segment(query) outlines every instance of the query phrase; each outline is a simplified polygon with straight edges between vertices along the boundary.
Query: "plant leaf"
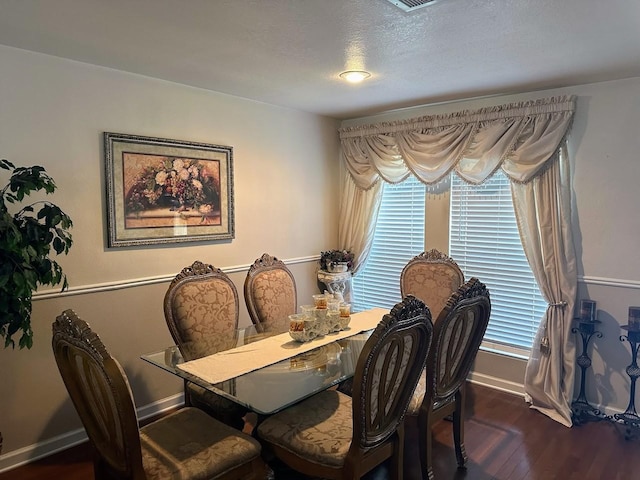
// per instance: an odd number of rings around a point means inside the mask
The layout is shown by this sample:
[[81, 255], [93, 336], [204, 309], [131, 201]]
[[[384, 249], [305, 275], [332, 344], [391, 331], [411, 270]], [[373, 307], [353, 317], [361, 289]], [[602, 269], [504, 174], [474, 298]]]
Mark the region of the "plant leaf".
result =
[[15, 169], [15, 167], [12, 163], [5, 159], [1, 159], [0, 162], [0, 168], [2, 168], [6, 170], [11, 170]]
[[63, 290], [69, 286], [60, 264], [49, 258], [51, 252], [67, 254], [72, 244], [72, 237], [69, 231], [73, 224], [70, 217], [57, 206], [49, 202], [37, 202], [23, 206], [16, 214], [9, 214], [5, 202], [13, 204], [21, 202], [33, 192], [43, 190], [48, 194], [56, 191], [56, 184], [42, 166], [16, 167], [8, 160], [2, 159], [0, 165], [2, 169], [12, 171], [9, 181], [0, 191], [0, 337], [4, 339], [5, 348], [9, 346], [15, 349], [14, 335], [19, 335], [18, 348], [31, 348], [33, 344], [33, 331], [31, 327], [32, 295], [39, 285], [58, 285], [61, 281]]

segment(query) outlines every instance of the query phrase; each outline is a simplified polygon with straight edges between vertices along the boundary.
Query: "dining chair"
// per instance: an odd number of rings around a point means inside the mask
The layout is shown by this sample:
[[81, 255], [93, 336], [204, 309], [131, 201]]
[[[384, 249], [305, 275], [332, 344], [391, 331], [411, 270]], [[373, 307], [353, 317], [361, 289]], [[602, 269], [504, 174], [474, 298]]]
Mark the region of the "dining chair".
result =
[[247, 309], [252, 322], [256, 325], [267, 323], [286, 322], [290, 314], [296, 313], [297, 305], [297, 295], [295, 278], [283, 262], [265, 252], [261, 257], [257, 259], [249, 269], [244, 282], [244, 296]]
[[[210, 264], [196, 261], [191, 265], [184, 268], [172, 281], [164, 297], [164, 313], [166, 322], [172, 337], [185, 361], [201, 358], [235, 346], [239, 319], [239, 300], [236, 287], [229, 277], [221, 270]], [[246, 409], [234, 402], [191, 382], [185, 381], [185, 405], [201, 408], [214, 417], [239, 429], [243, 429]]]
[[449, 298], [464, 282], [464, 275], [457, 263], [450, 257], [436, 249], [431, 249], [414, 257], [404, 266], [400, 276], [400, 288], [402, 297], [411, 294], [420, 299], [428, 305], [435, 321], [446, 304]]
[[390, 458], [391, 478], [403, 479], [404, 418], [410, 399], [426, 360], [431, 344], [433, 329], [429, 309], [418, 299], [408, 296], [383, 317], [365, 344], [356, 364], [353, 398], [333, 389], [323, 391], [264, 420], [258, 427], [257, 432], [265, 450], [270, 449], [274, 455], [292, 469], [303, 474], [326, 479], [358, 479]]
[[[454, 260], [446, 254], [435, 249], [423, 252], [413, 258], [404, 266], [400, 276], [400, 288], [402, 297], [410, 294], [415, 296], [427, 304], [432, 314], [433, 321], [436, 322], [440, 313], [446, 304], [449, 298], [464, 282], [464, 274]], [[422, 402], [426, 388], [426, 373], [423, 371], [409, 408], [410, 411], [417, 410]]]
[[474, 277], [459, 288], [449, 299], [434, 324], [433, 344], [426, 362], [426, 376], [429, 380], [419, 405], [412, 401], [407, 413], [408, 421], [416, 421], [419, 434], [419, 443], [420, 459], [424, 478], [433, 479], [432, 444], [432, 427], [438, 421], [448, 416], [452, 416], [452, 423], [455, 453], [459, 468], [464, 468], [467, 459], [464, 447], [464, 425], [466, 380], [477, 354], [488, 324], [491, 310], [490, 293], [484, 284]]
[[65, 385], [87, 433], [93, 450], [94, 478], [99, 479], [128, 479], [132, 480], [155, 479], [264, 479], [266, 466], [261, 458], [261, 446], [254, 438], [216, 420], [197, 408], [184, 407], [142, 427], [139, 424], [133, 398], [126, 375], [118, 361], [110, 355], [97, 334], [71, 310], [65, 310], [53, 323], [52, 347], [57, 365]]

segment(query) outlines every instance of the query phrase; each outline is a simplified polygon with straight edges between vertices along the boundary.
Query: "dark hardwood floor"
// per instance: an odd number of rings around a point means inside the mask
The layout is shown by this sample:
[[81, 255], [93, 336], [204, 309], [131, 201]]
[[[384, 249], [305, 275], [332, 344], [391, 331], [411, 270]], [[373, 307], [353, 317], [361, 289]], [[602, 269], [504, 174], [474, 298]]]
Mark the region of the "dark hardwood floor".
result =
[[[466, 470], [458, 470], [452, 445], [451, 422], [441, 421], [435, 429], [434, 470], [436, 479], [449, 480], [554, 480], [627, 480], [640, 478], [638, 471], [638, 440], [625, 440], [623, 433], [613, 424], [605, 422], [567, 428], [528, 408], [522, 398], [477, 385], [469, 385], [467, 406], [468, 414], [465, 426], [465, 442], [468, 461]], [[93, 472], [88, 445], [84, 444], [63, 452], [1, 474], [0, 480], [47, 480], [51, 479], [80, 480], [93, 479]], [[416, 462], [409, 462], [404, 475], [407, 480], [420, 479]], [[417, 432], [409, 430], [406, 449], [412, 450], [417, 444]], [[299, 479], [303, 478], [290, 472], [281, 472], [276, 479]], [[380, 480], [388, 478], [385, 471], [381, 470], [370, 477]]]

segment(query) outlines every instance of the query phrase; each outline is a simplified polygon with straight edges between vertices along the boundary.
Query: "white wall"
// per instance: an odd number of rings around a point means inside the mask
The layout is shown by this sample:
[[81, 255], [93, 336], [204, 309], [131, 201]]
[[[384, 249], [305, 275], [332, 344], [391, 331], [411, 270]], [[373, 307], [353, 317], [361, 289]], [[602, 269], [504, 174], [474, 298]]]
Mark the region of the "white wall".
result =
[[[63, 309], [72, 308], [93, 326], [113, 355], [120, 360], [131, 380], [137, 405], [151, 411], [161, 407], [153, 402], [169, 401], [181, 391], [181, 383], [139, 359], [140, 355], [172, 344], [162, 311], [162, 301], [170, 278], [197, 259], [227, 270], [242, 296], [242, 285], [249, 265], [265, 251], [284, 260], [295, 274], [300, 300], [309, 297], [317, 288], [315, 280], [316, 259], [320, 251], [337, 247], [338, 173], [337, 121], [323, 117], [194, 88], [0, 46], [0, 156], [18, 165], [42, 164], [60, 187], [51, 199], [72, 217], [74, 244], [68, 256], [59, 258], [71, 285], [70, 294], [47, 296], [48, 290], [37, 294], [32, 318], [35, 345], [32, 350], [0, 350], [0, 430], [4, 437], [4, 450], [0, 460], [0, 470], [78, 438], [80, 424], [56, 368], [51, 349], [51, 323]], [[102, 134], [106, 131], [233, 146], [236, 238], [232, 241], [106, 249], [105, 184]], [[241, 297], [241, 324], [250, 323]], [[7, 173], [0, 173], [0, 183], [4, 185]]]
[[[593, 338], [589, 350], [594, 363], [587, 375], [587, 397], [589, 401], [604, 408], [607, 412], [624, 411], [629, 401], [629, 380], [624, 368], [631, 362], [629, 345], [619, 341], [620, 326], [627, 323], [627, 310], [630, 305], [640, 305], [640, 256], [637, 251], [640, 234], [639, 196], [640, 168], [640, 78], [634, 78], [516, 95], [500, 96], [399, 110], [379, 115], [343, 121], [342, 126], [351, 126], [454, 112], [559, 95], [577, 95], [577, 101], [573, 124], [568, 139], [572, 164], [574, 199], [573, 231], [579, 270], [579, 298], [590, 298], [597, 301], [603, 338]], [[525, 362], [483, 352], [479, 357], [473, 376], [475, 380], [496, 385], [507, 390], [521, 392]], [[429, 238], [436, 238], [441, 244], [442, 232], [447, 230], [446, 216], [441, 216], [441, 222], [428, 224]], [[449, 202], [446, 194], [429, 196], [428, 202]], [[581, 352], [581, 342], [576, 349]], [[426, 245], [431, 248], [439, 245]]]

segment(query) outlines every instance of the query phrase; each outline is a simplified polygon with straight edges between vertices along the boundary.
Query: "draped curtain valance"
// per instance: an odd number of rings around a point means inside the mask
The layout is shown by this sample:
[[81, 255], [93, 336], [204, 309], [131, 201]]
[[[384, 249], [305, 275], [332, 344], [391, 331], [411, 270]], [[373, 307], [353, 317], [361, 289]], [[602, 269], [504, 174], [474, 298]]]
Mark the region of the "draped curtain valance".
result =
[[343, 128], [339, 130], [344, 161], [348, 172], [358, 188], [368, 190], [381, 178], [388, 183], [399, 183], [413, 172], [424, 184], [435, 184], [453, 170], [467, 183], [480, 184], [500, 167], [514, 183], [527, 183], [543, 171], [548, 161], [554, 157], [570, 125], [575, 106], [574, 96], [561, 96], [485, 108], [474, 111], [463, 111], [445, 115], [426, 116], [402, 121]]

